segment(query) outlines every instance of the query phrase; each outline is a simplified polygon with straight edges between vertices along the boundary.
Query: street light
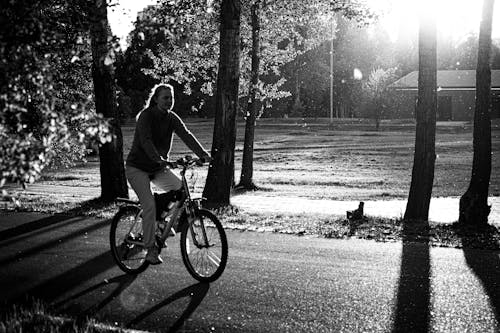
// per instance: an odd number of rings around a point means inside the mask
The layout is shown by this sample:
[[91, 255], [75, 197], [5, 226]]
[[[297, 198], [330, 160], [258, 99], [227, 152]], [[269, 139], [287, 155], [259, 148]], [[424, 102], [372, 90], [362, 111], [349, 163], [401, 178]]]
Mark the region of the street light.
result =
[[335, 25], [333, 12], [332, 11], [331, 20], [331, 33], [330, 54], [330, 125], [333, 125], [333, 53], [334, 33]]

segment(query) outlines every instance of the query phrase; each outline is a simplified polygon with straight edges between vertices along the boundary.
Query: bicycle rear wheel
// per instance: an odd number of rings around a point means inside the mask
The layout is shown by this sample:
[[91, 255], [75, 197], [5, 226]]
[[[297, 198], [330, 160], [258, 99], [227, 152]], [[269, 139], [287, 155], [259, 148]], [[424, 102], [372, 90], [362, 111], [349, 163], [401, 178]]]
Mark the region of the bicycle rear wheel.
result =
[[196, 216], [192, 222], [182, 224], [180, 245], [183, 261], [189, 273], [197, 280], [203, 282], [210, 282], [214, 281], [220, 277], [224, 270], [227, 262], [228, 254], [228, 248], [226, 235], [221, 223], [216, 216], [206, 209], [201, 209], [196, 212]]
[[146, 251], [144, 247], [142, 220], [142, 210], [137, 206], [126, 206], [121, 208], [112, 220], [110, 234], [110, 244], [112, 256], [120, 269], [129, 274], [137, 274], [142, 272], [150, 265], [145, 261]]

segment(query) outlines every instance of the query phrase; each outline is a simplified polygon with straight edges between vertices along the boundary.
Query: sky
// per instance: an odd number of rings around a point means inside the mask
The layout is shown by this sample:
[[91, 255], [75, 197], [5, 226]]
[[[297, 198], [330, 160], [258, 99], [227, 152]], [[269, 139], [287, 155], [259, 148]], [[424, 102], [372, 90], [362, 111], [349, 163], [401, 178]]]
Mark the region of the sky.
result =
[[120, 44], [123, 49], [127, 48], [126, 41], [128, 34], [132, 31], [134, 23], [137, 17], [138, 12], [142, 10], [149, 5], [155, 4], [157, 0], [116, 0], [113, 2], [118, 4], [108, 8], [108, 18], [113, 34], [120, 38]]
[[[399, 33], [404, 33], [410, 31], [415, 31], [418, 27], [418, 18], [417, 13], [421, 10], [428, 11], [432, 9], [437, 15], [437, 19], [438, 29], [449, 36], [456, 41], [460, 41], [468, 33], [472, 31], [477, 33], [479, 30], [479, 25], [483, 1], [479, 0], [366, 0], [367, 3], [375, 9], [382, 10], [385, 14], [381, 19], [390, 36], [393, 40], [397, 39]], [[156, 3], [156, 0], [115, 0], [119, 4], [108, 9], [108, 14], [111, 27], [114, 34], [120, 38], [122, 48], [126, 48], [126, 42], [127, 36], [133, 28], [133, 23], [136, 19], [137, 13], [149, 5]], [[493, 18], [493, 38], [500, 38], [500, 2], [496, 1]]]
[[[393, 40], [397, 39], [399, 33], [404, 33], [408, 31], [416, 31], [418, 28], [418, 13], [421, 11], [428, 14], [432, 10], [436, 14], [438, 31], [448, 36], [454, 40], [458, 41], [471, 32], [479, 33], [479, 28], [483, 1], [479, 0], [376, 0], [367, 0], [368, 4], [375, 9], [381, 10], [387, 14], [380, 19]], [[494, 7], [492, 36], [500, 39], [500, 4], [498, 0]]]

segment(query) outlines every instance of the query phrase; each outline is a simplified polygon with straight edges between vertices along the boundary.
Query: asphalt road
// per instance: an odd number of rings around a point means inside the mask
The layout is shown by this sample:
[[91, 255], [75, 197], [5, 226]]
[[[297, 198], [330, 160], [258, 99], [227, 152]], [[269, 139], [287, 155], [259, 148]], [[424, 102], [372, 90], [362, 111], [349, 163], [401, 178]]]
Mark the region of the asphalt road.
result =
[[56, 310], [79, 316], [91, 316], [103, 321], [142, 330], [192, 332], [417, 332], [500, 332], [500, 252], [443, 248], [430, 248], [424, 243], [379, 243], [361, 240], [334, 240], [267, 233], [227, 231], [230, 245], [228, 266], [221, 279], [209, 285], [195, 283], [182, 264], [177, 238], [170, 239], [164, 265], [152, 267], [137, 277], [124, 275], [114, 264], [108, 249], [109, 221], [59, 216], [1, 213], [0, 218], [0, 302], [14, 301], [33, 296], [43, 298]]

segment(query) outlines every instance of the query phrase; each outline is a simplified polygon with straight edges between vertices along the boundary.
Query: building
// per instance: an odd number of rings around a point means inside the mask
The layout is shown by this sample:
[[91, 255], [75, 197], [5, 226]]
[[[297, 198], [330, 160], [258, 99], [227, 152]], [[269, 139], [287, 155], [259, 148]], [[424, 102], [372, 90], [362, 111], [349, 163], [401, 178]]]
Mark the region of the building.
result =
[[[475, 106], [475, 94], [476, 70], [439, 70], [437, 73], [437, 86], [438, 102], [437, 121], [458, 120], [472, 120]], [[400, 118], [407, 118], [414, 117], [418, 92], [418, 71], [414, 71], [396, 81], [388, 87], [397, 95], [396, 104], [397, 115], [393, 113], [393, 116]], [[491, 77], [492, 105], [492, 118], [500, 118], [500, 70], [491, 70]]]

